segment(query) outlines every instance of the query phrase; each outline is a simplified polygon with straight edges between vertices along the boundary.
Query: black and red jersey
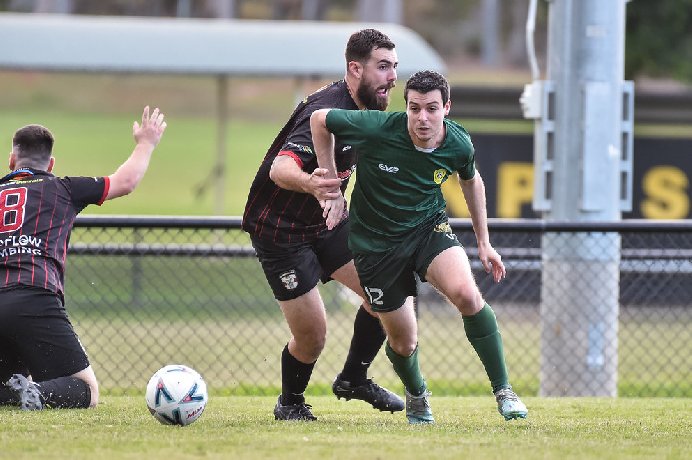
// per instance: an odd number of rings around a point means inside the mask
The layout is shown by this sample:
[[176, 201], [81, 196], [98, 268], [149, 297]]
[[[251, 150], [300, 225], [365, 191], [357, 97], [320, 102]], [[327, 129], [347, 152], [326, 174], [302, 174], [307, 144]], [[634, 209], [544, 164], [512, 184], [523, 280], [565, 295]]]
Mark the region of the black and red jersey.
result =
[[[251, 235], [278, 243], [288, 243], [309, 240], [327, 229], [322, 214], [322, 210], [316, 198], [309, 194], [282, 189], [269, 178], [269, 172], [274, 159], [279, 155], [290, 155], [306, 173], [312, 173], [318, 165], [313, 145], [310, 127], [310, 116], [315, 110], [326, 108], [358, 109], [349, 92], [345, 81], [342, 80], [329, 84], [308, 96], [299, 104], [266, 153], [250, 189], [243, 217], [242, 228]], [[357, 155], [353, 145], [341, 143], [336, 137], [335, 148], [335, 160], [339, 177], [343, 180], [341, 188], [345, 191], [349, 178], [355, 170]]]
[[64, 297], [64, 276], [65, 262], [70, 235], [77, 214], [90, 204], [102, 204], [108, 192], [109, 182], [108, 177], [57, 177], [48, 172], [31, 169], [22, 169], [9, 174], [0, 180], [0, 291], [25, 286], [40, 288]]

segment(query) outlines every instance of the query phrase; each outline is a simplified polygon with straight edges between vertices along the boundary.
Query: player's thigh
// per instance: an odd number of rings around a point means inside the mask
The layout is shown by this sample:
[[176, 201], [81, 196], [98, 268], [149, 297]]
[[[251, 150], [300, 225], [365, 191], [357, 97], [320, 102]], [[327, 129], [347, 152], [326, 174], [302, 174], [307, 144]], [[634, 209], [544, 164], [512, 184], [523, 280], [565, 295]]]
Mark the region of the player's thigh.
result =
[[468, 257], [461, 246], [451, 246], [435, 256], [425, 273], [425, 279], [460, 309], [463, 314], [474, 314], [482, 305], [482, 298], [472, 273]]
[[411, 356], [417, 345], [417, 320], [414, 307], [413, 297], [409, 296], [400, 308], [390, 311], [377, 313], [387, 335], [390, 346], [396, 352], [402, 356]]
[[331, 274], [331, 278], [337, 281], [358, 295], [363, 301], [363, 307], [372, 314], [372, 310], [360, 282], [353, 260], [351, 260]]
[[61, 301], [55, 296], [47, 292], [38, 292], [34, 290], [22, 289], [24, 311], [17, 315], [15, 324], [17, 336], [15, 347], [20, 357], [35, 381], [42, 381], [72, 375], [89, 367], [89, 361], [85, 351], [74, 330]]
[[323, 301], [320, 295], [318, 288], [315, 287], [308, 292], [294, 299], [279, 301], [279, 304], [292, 334], [297, 340], [308, 339], [319, 341], [323, 341], [326, 336], [327, 326], [326, 314]]
[[299, 298], [314, 289], [319, 281], [322, 271], [316, 254], [311, 244], [307, 243], [302, 243], [290, 245], [276, 245], [271, 242], [253, 238], [252, 243], [258, 256], [262, 269], [275, 297], [279, 301], [288, 301]]

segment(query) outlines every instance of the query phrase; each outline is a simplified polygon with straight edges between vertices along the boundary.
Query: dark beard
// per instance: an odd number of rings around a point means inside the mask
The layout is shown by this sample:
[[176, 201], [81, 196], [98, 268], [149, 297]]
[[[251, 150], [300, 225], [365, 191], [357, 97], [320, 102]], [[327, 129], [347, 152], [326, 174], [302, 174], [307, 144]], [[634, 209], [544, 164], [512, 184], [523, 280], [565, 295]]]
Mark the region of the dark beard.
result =
[[379, 98], [374, 90], [367, 85], [362, 82], [358, 87], [356, 93], [358, 98], [367, 110], [378, 110], [383, 111], [387, 109], [388, 103], [387, 98]]

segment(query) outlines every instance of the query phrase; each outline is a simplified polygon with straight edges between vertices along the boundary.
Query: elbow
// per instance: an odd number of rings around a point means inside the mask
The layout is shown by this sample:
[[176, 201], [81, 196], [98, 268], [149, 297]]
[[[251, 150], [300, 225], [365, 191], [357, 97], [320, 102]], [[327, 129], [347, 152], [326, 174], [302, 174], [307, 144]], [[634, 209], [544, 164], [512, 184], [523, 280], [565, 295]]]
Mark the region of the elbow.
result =
[[270, 169], [269, 173], [269, 177], [275, 184], [279, 185], [281, 184], [281, 180], [280, 175], [277, 171], [277, 169], [273, 163]]

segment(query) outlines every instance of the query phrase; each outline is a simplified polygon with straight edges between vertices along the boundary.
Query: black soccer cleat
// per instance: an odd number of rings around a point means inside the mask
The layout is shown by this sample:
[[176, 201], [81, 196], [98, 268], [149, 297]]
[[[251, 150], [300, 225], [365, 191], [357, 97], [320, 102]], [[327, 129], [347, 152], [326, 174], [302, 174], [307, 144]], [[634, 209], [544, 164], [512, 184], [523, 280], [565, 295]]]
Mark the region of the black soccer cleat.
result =
[[375, 383], [372, 379], [366, 379], [365, 384], [354, 386], [348, 381], [342, 379], [340, 373], [335, 379], [332, 386], [333, 393], [340, 399], [343, 397], [347, 400], [354, 399], [362, 400], [370, 404], [376, 409], [393, 413], [396, 411], [402, 411], [405, 407], [405, 403], [399, 396]]
[[318, 419], [312, 414], [311, 410], [312, 406], [303, 402], [304, 403], [289, 405], [283, 405], [281, 402], [281, 396], [279, 396], [274, 411], [275, 420], [302, 421], [314, 421]]
[[21, 410], [40, 410], [44, 409], [44, 402], [37, 384], [29, 380], [24, 376], [20, 374], [15, 374], [6, 382], [6, 386], [15, 391], [19, 398]]

